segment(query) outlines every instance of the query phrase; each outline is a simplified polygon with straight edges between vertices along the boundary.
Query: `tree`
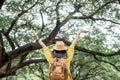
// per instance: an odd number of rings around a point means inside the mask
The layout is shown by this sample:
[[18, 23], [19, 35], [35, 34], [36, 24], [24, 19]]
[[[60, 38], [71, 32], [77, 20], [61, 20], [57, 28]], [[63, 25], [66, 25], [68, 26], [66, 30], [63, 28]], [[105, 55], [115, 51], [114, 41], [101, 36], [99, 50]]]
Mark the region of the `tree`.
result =
[[[115, 79], [115, 78], [110, 76], [112, 75], [107, 72], [109, 69], [113, 73], [116, 69], [118, 72], [120, 71], [119, 66], [119, 56], [120, 52], [119, 47], [119, 43], [120, 38], [119, 33], [116, 32], [120, 25], [119, 20], [120, 19], [119, 12], [119, 0], [104, 0], [100, 1], [96, 0], [83, 0], [79, 1], [75, 0], [59, 0], [55, 1], [53, 0], [49, 1], [41, 0], [27, 0], [9, 1], [1, 0], [4, 2], [1, 2], [0, 7], [1, 11], [0, 12], [0, 78], [2, 78], [18, 74], [17, 72], [20, 72], [19, 69], [23, 69], [23, 71], [29, 71], [37, 76], [43, 80], [46, 80], [46, 72], [44, 73], [45, 72], [47, 68], [44, 71], [43, 66], [46, 66], [46, 59], [40, 57], [43, 57], [41, 49], [41, 45], [40, 47], [37, 42], [35, 42], [32, 36], [32, 30], [36, 30], [46, 45], [51, 47], [57, 40], [62, 40], [67, 44], [65, 45], [70, 45], [71, 40], [80, 28], [86, 29], [85, 28], [86, 23], [88, 29], [90, 25], [90, 30], [85, 29], [85, 34], [78, 43], [75, 48], [76, 49], [75, 53], [75, 57], [71, 65], [72, 66], [71, 69], [73, 73], [73, 78], [76, 80], [83, 79], [81, 80], [90, 79], [88, 80], [95, 79]], [[112, 36], [114, 44], [110, 43], [109, 43], [107, 35]], [[31, 68], [37, 69], [36, 68], [40, 70], [40, 75], [33, 70], [33, 72]], [[33, 59], [39, 55], [40, 55], [38, 59]], [[120, 76], [116, 75], [116, 79]], [[106, 29], [106, 32], [102, 31]], [[34, 63], [37, 63], [33, 65], [30, 65]], [[106, 68], [110, 66], [112, 68]], [[28, 66], [27, 68], [24, 66]], [[105, 66], [102, 65], [105, 64]], [[105, 74], [106, 76], [103, 75]]]

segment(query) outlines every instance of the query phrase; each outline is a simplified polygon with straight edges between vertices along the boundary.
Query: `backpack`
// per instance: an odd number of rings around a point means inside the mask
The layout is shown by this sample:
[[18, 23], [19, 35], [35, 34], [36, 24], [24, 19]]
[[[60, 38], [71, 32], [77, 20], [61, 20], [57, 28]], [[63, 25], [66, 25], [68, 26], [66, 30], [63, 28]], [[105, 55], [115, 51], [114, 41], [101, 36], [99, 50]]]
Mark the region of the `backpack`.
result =
[[67, 80], [68, 76], [68, 69], [65, 63], [66, 59], [64, 58], [54, 58], [51, 64], [50, 63], [49, 74], [49, 80]]

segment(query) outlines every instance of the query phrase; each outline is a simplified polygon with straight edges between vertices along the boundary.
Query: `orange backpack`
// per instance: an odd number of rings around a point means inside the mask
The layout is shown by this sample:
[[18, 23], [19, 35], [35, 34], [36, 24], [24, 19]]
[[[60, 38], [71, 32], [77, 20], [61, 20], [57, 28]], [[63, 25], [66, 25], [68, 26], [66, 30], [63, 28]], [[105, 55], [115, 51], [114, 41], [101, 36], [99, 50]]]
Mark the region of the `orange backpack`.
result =
[[66, 59], [62, 58], [54, 58], [50, 66], [49, 71], [49, 80], [67, 80], [68, 76], [68, 69], [65, 63]]

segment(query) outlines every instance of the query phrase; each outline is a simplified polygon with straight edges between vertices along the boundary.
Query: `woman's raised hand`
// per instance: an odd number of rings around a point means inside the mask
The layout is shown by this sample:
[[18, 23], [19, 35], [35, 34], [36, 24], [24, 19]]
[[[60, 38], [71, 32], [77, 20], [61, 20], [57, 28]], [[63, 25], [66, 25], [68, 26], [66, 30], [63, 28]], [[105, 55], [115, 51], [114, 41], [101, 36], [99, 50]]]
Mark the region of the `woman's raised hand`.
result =
[[39, 38], [36, 32], [34, 30], [33, 33], [34, 37], [37, 41]]

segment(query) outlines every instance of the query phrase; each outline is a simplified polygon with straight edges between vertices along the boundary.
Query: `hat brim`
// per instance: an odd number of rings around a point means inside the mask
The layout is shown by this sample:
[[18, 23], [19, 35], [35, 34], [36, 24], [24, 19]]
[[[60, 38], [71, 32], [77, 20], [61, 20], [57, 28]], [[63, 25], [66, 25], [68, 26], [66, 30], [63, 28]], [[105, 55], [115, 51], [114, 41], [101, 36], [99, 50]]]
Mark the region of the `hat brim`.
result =
[[61, 48], [56, 48], [54, 45], [53, 49], [56, 50], [60, 51], [63, 50], [67, 50], [67, 47]]

